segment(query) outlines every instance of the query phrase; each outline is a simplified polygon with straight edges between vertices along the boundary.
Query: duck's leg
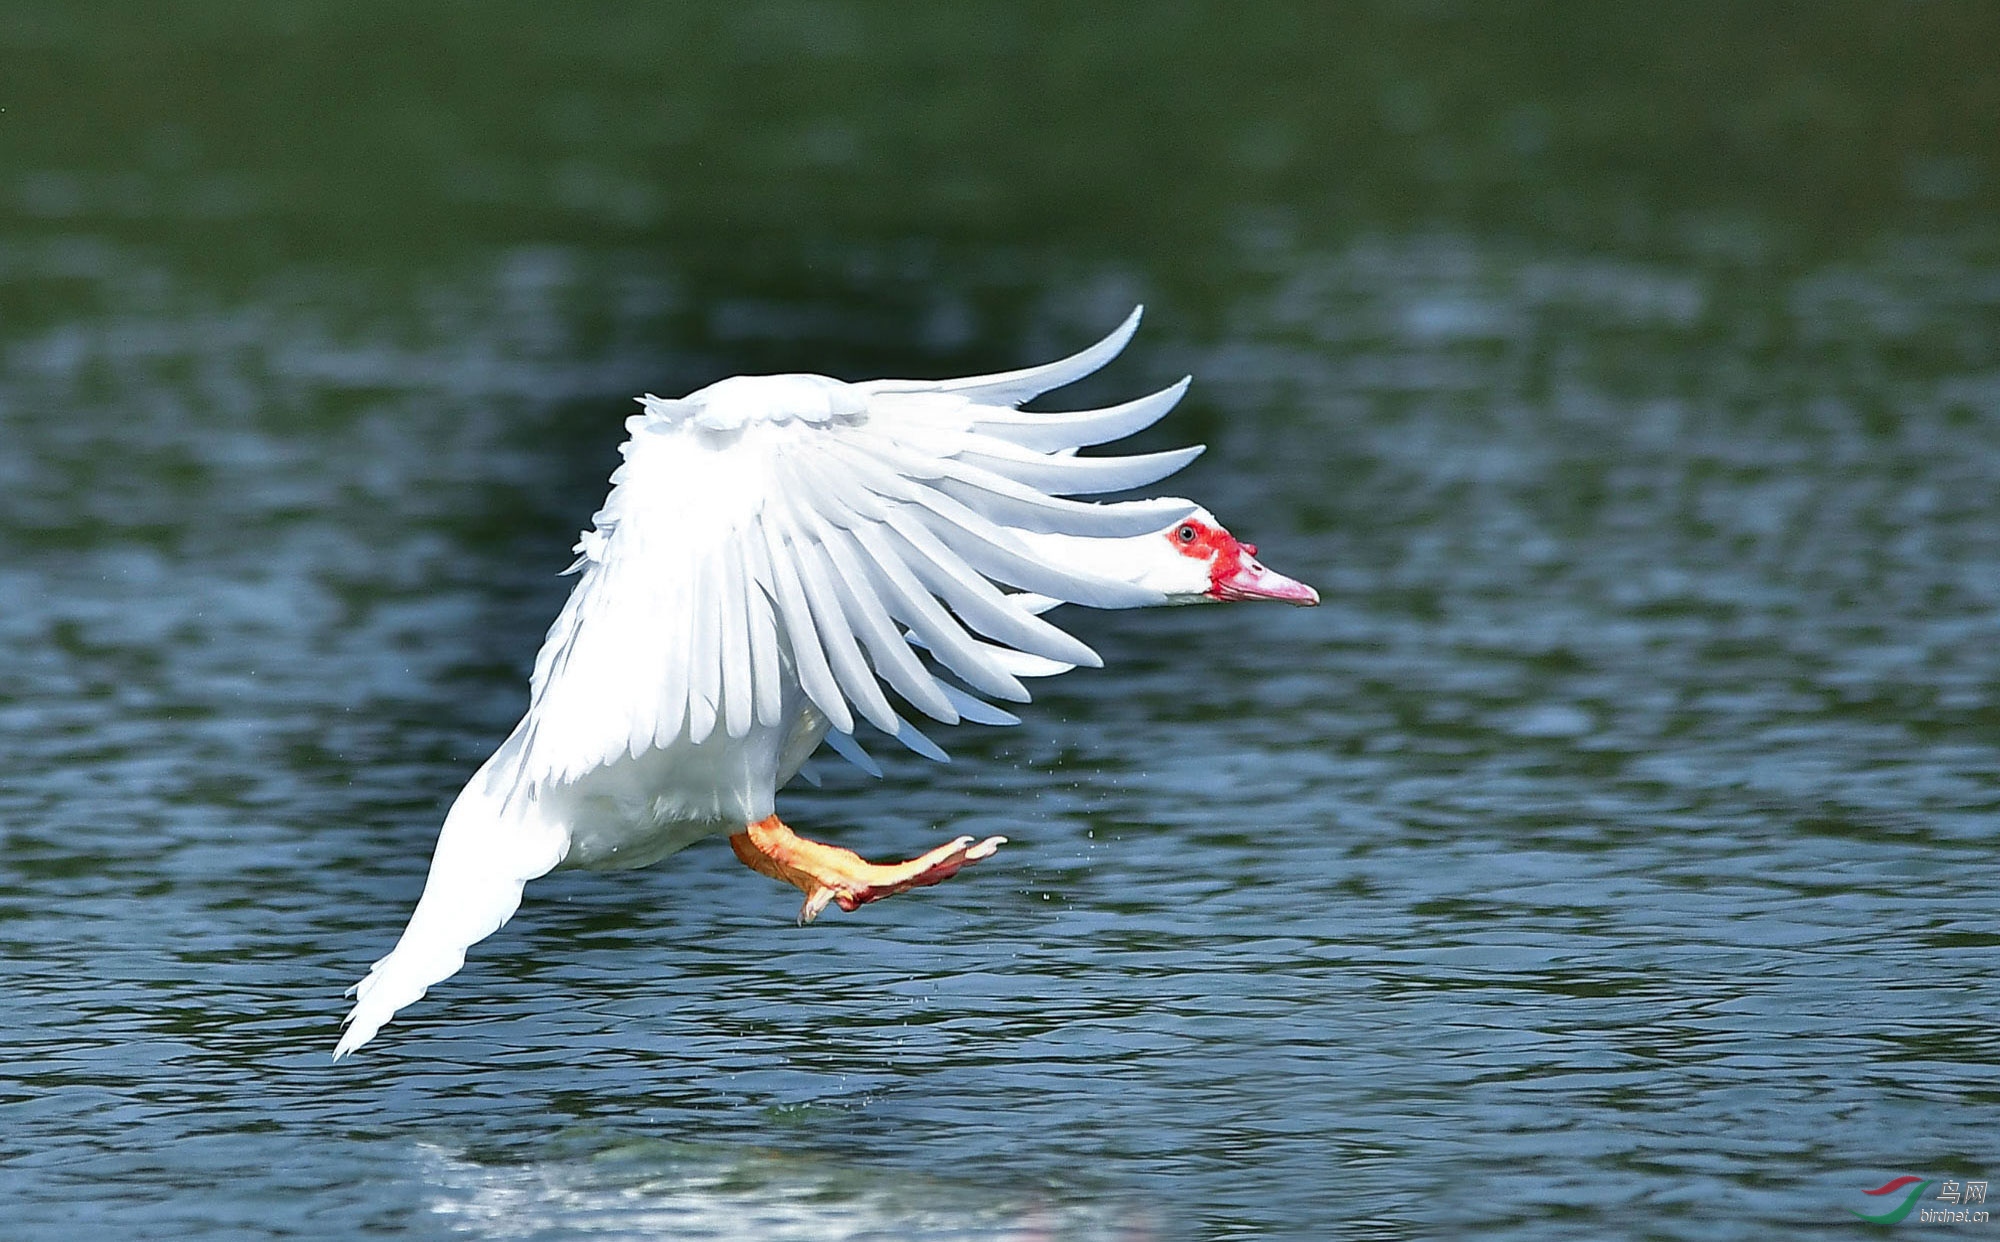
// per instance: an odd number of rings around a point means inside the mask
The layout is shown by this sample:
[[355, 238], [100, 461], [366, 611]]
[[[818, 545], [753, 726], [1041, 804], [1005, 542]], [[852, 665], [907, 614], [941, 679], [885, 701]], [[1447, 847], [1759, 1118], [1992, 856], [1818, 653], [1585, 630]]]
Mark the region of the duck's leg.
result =
[[737, 857], [753, 870], [800, 888], [806, 895], [799, 917], [802, 924], [810, 922], [831, 902], [850, 912], [865, 904], [917, 887], [938, 884], [964, 867], [992, 855], [1007, 838], [996, 836], [974, 843], [974, 837], [963, 836], [911, 860], [887, 865], [871, 863], [847, 849], [801, 838], [773, 815], [728, 838]]

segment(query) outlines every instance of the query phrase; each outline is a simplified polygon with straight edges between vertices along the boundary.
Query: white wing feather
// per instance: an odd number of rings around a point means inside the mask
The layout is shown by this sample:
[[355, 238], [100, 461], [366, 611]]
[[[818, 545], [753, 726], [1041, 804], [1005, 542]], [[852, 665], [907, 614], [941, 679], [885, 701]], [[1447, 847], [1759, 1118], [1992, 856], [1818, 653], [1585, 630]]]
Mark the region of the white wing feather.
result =
[[1011, 408], [1058, 387], [1065, 386], [1094, 373], [1116, 357], [1136, 332], [1143, 314], [1143, 306], [1135, 308], [1118, 328], [1097, 343], [1065, 359], [1038, 366], [998, 374], [934, 381], [878, 380], [856, 386], [871, 392], [944, 392], [960, 394], [981, 405]]
[[[1076, 413], [1016, 411], [1017, 403], [1095, 371], [1120, 350], [1137, 327], [1137, 311], [1115, 333], [1064, 361], [995, 375], [941, 381], [881, 380], [851, 385], [810, 375], [733, 379], [679, 400], [643, 399], [612, 493], [583, 542], [582, 580], [537, 662], [526, 779], [569, 781], [644, 739], [659, 748], [684, 731], [690, 741], [743, 733], [777, 713], [778, 677], [796, 677], [809, 700], [845, 735], [860, 719], [927, 752], [936, 749], [897, 714], [888, 693], [944, 724], [966, 717], [963, 690], [942, 678], [945, 672], [980, 695], [1027, 702], [1021, 679], [1101, 661], [1085, 646], [1024, 608], [997, 587], [1103, 608], [1161, 603], [1159, 593], [1053, 558], [1022, 535], [1118, 538], [1159, 529], [1191, 511], [1186, 501], [1095, 503], [1064, 498], [1143, 486], [1186, 466], [1200, 448], [1121, 457], [1077, 457], [1068, 450], [1129, 434], [1160, 419], [1186, 391], [1186, 380], [1136, 402]], [[911, 649], [914, 643], [939, 661], [935, 672]]]

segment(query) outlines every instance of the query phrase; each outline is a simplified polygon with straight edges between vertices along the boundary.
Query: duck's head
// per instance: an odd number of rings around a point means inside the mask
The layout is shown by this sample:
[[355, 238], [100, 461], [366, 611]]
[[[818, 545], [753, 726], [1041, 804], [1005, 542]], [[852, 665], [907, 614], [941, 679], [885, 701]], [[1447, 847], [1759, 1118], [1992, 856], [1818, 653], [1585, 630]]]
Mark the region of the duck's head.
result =
[[1320, 597], [1312, 587], [1269, 569], [1256, 559], [1257, 546], [1236, 539], [1207, 509], [1197, 507], [1193, 513], [1155, 534], [1121, 542], [1130, 546], [1135, 560], [1136, 580], [1165, 592], [1171, 605], [1248, 600], [1269, 600], [1316, 607]]

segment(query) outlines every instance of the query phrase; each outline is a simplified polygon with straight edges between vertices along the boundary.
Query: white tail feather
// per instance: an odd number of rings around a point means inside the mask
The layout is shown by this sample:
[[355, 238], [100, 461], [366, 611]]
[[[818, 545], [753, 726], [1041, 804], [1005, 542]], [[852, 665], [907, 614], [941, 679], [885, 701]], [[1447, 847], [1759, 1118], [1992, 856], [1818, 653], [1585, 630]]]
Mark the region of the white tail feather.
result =
[[[540, 800], [521, 793], [507, 800], [486, 787], [506, 782], [488, 782], [484, 770], [467, 785], [445, 820], [420, 902], [397, 944], [349, 991], [356, 999], [334, 1053], [336, 1061], [366, 1044], [398, 1011], [422, 997], [431, 986], [455, 974], [464, 964], [466, 950], [504, 925], [518, 908], [525, 883], [550, 871], [564, 859], [569, 847], [568, 832], [543, 814]], [[513, 747], [504, 747], [487, 766], [502, 762]]]

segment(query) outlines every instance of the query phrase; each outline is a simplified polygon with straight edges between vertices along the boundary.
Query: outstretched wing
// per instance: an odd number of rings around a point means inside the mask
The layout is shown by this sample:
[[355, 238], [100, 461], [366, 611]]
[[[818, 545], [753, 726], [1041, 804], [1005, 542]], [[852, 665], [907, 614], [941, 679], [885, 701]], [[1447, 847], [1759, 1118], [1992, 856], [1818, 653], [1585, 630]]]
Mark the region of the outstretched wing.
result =
[[843, 382], [807, 374], [729, 379], [680, 400], [643, 397], [609, 498], [578, 546], [581, 578], [536, 660], [522, 776], [564, 782], [624, 754], [780, 722], [783, 680], [793, 676], [816, 709], [846, 736], [863, 720], [920, 752], [943, 758], [893, 701], [940, 722], [1012, 720], [981, 697], [1027, 702], [1021, 677], [1101, 663], [1093, 652], [1000, 587], [1099, 608], [1160, 604], [1159, 594], [1050, 555], [1046, 539], [1031, 546], [1024, 535], [1058, 534], [1084, 540], [1123, 538], [1163, 528], [1192, 510], [1184, 500], [1095, 503], [1070, 499], [1146, 486], [1183, 467], [1201, 448], [1121, 457], [1080, 457], [1075, 449], [1132, 434], [1167, 413], [1188, 381], [1122, 406], [1069, 413], [1020, 412], [1022, 401], [1093, 372], [1120, 351], [1138, 324], [1138, 310], [1115, 333], [1073, 357], [1041, 367], [962, 380]]

